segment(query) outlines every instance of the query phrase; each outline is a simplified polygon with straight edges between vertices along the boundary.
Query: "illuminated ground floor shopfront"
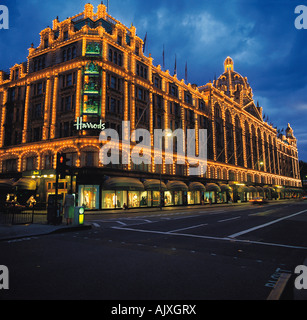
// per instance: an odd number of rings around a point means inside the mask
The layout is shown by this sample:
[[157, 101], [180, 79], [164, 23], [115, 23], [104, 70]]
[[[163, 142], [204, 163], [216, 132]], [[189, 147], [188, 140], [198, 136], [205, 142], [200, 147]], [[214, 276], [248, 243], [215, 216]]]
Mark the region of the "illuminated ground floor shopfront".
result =
[[[140, 208], [166, 206], [177, 206], [196, 205], [215, 204], [233, 202], [246, 202], [256, 197], [260, 197], [266, 199], [283, 199], [287, 198], [300, 197], [302, 193], [301, 189], [293, 188], [287, 188], [279, 186], [257, 185], [248, 185], [234, 181], [222, 181], [202, 179], [191, 181], [187, 177], [181, 179], [163, 175], [160, 180], [158, 175], [135, 173], [125, 176], [123, 172], [116, 172], [101, 170], [90, 169], [89, 168], [74, 171], [71, 176], [59, 180], [59, 187], [58, 192], [60, 196], [60, 201], [64, 200], [66, 194], [71, 190], [76, 196], [76, 205], [84, 206], [86, 210], [99, 210], [122, 209], [126, 206], [129, 208]], [[36, 200], [43, 205], [48, 203], [48, 199], [50, 195], [55, 194], [55, 170], [27, 171], [22, 174], [22, 179], [27, 179], [36, 184]], [[3, 180], [4, 187], [8, 180]], [[31, 187], [33, 190], [33, 184], [32, 182]]]
[[155, 177], [131, 177], [104, 175], [100, 184], [88, 184], [84, 183], [84, 178], [78, 185], [78, 205], [83, 206], [88, 210], [98, 210], [121, 209], [126, 206], [129, 208], [140, 208], [166, 206], [176, 206], [197, 205], [214, 204], [234, 202], [246, 202], [256, 197], [260, 197], [266, 199], [281, 199], [301, 196], [301, 189], [290, 189], [278, 186], [257, 186], [247, 185], [233, 181], [228, 183], [221, 181], [188, 181], [188, 179], [178, 180], [169, 180], [162, 177], [161, 181]]

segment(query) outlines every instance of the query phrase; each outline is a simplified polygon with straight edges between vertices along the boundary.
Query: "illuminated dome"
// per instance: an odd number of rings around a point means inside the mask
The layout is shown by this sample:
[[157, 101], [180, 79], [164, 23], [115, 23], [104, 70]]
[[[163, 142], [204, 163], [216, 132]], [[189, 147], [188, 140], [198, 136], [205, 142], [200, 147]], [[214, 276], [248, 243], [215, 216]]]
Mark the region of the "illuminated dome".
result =
[[227, 95], [232, 98], [237, 102], [241, 104], [245, 105], [251, 101], [253, 96], [251, 87], [249, 85], [246, 77], [244, 77], [234, 70], [234, 63], [231, 57], [227, 57], [224, 62], [224, 73], [213, 83], [216, 88], [222, 91]]

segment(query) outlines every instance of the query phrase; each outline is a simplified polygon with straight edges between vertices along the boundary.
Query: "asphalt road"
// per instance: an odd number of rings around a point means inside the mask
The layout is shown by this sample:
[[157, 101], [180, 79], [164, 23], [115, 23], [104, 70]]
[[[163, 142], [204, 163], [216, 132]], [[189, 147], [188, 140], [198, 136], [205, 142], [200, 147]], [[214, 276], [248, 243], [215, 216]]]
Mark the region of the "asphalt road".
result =
[[10, 289], [0, 291], [0, 299], [45, 299], [154, 300], [247, 300], [266, 300], [281, 273], [293, 273], [296, 266], [303, 263], [307, 255], [307, 202], [280, 203], [258, 206], [247, 205], [236, 207], [207, 207], [203, 209], [184, 209], [173, 211], [92, 215], [87, 216], [86, 220], [93, 225], [92, 230], [59, 234], [0, 242], [0, 264], [8, 266], [10, 274]]

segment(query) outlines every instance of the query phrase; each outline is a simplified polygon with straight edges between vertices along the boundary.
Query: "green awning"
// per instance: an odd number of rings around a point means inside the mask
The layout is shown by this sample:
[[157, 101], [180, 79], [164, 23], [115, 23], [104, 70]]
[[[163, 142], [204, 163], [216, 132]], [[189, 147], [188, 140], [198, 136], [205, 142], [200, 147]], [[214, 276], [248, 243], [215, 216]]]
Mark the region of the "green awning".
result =
[[135, 191], [143, 191], [145, 190], [144, 186], [141, 181], [137, 180], [139, 179], [124, 177], [113, 177], [115, 178], [110, 178], [104, 182], [103, 187], [104, 190], [122, 190]]
[[0, 188], [3, 189], [9, 189], [13, 187], [14, 181], [15, 180], [9, 179], [0, 179]]
[[249, 186], [248, 189], [249, 192], [257, 192], [257, 189], [253, 186]]
[[264, 187], [263, 189], [266, 191], [273, 191], [274, 193], [275, 189], [271, 187]]
[[202, 183], [198, 182], [191, 182], [189, 185], [189, 190], [192, 191], [206, 191], [206, 189], [204, 185]]
[[180, 181], [169, 181], [167, 184], [167, 189], [170, 191], [188, 191], [188, 187], [184, 182]]
[[221, 192], [221, 191], [220, 187], [216, 184], [212, 183], [208, 183], [207, 185], [206, 183], [206, 191], [217, 192]]
[[245, 186], [239, 186], [240, 187], [236, 190], [240, 193], [241, 192], [249, 192], [249, 188]]
[[224, 184], [222, 184], [219, 186], [221, 190], [221, 192], [232, 192], [232, 188], [228, 185]]
[[28, 190], [36, 190], [37, 184], [36, 186], [36, 181], [32, 179], [28, 178], [22, 178], [13, 184], [13, 186], [19, 188], [17, 189]]
[[[143, 184], [144, 184], [145, 190], [151, 191], [149, 190], [155, 191], [159, 191], [160, 189], [160, 180], [156, 179], [148, 179], [146, 180], [145, 180]], [[161, 189], [162, 191], [166, 191], [167, 189], [166, 185], [161, 180]]]
[[264, 191], [262, 187], [258, 186], [256, 186], [257, 193], [258, 192], [263, 192]]

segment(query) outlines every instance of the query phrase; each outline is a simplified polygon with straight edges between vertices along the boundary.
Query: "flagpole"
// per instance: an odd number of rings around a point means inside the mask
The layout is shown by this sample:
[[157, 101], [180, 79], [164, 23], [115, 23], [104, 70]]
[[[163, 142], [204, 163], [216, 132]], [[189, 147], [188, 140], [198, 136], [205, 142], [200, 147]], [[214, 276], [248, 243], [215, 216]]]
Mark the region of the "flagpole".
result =
[[163, 57], [163, 71], [165, 71], [165, 54], [164, 43], [163, 45], [163, 55], [162, 53]]
[[175, 62], [174, 71], [174, 75], [177, 75], [177, 68], [176, 57], [176, 53], [175, 55]]
[[185, 80], [187, 84], [188, 82], [188, 72], [187, 63], [186, 61], [185, 72]]
[[143, 55], [145, 53], [145, 49], [147, 40], [147, 31], [144, 38], [143, 52]]

